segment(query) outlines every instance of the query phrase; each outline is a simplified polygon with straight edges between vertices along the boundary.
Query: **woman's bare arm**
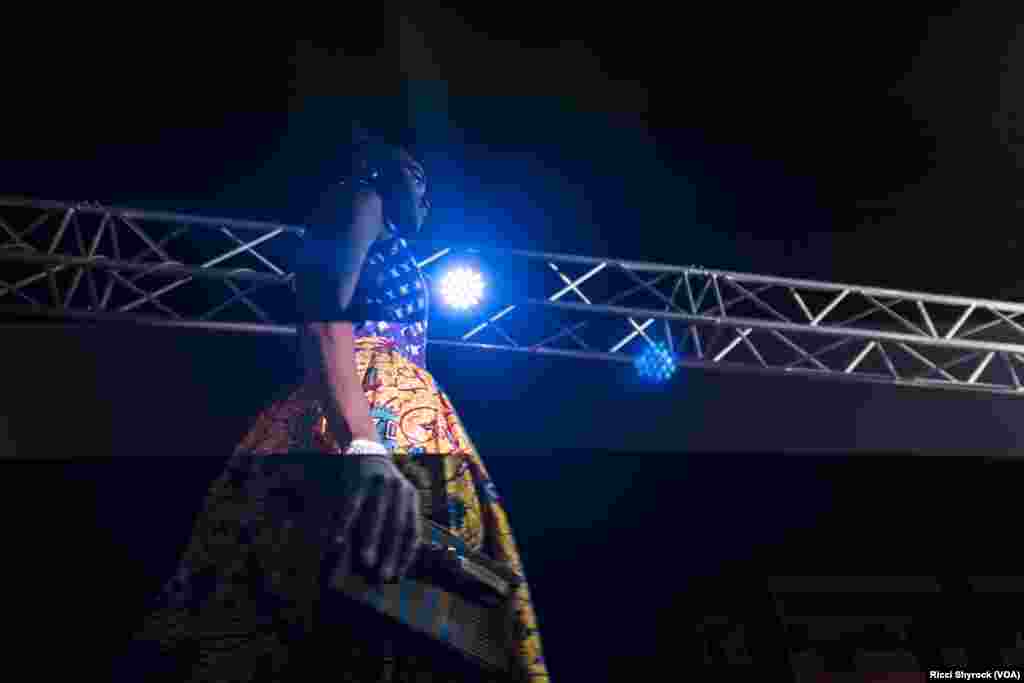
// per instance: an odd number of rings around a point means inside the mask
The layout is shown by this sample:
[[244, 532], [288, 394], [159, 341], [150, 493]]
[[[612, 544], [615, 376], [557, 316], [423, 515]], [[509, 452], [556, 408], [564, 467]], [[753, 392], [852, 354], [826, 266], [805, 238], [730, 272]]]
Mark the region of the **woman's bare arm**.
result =
[[[353, 327], [351, 322], [313, 322], [305, 324], [303, 351], [318, 387], [323, 391], [323, 400], [332, 433], [343, 443], [346, 437], [378, 440], [377, 435], [356, 369]], [[369, 190], [359, 192], [354, 196], [349, 192], [340, 190], [324, 196], [314, 220], [329, 225], [334, 222], [338, 225], [333, 242], [336, 249], [336, 272], [331, 284], [337, 288], [339, 310], [350, 306], [368, 250], [384, 229], [382, 202], [378, 194]], [[296, 281], [299, 296], [303, 296], [301, 275]]]
[[[332, 532], [342, 555], [356, 549], [349, 543], [351, 531], [358, 525], [361, 530], [360, 554], [363, 566], [381, 581], [390, 581], [406, 572], [415, 558], [419, 542], [419, 493], [388, 458], [340, 458], [343, 488], [339, 492], [336, 527]], [[337, 301], [327, 300], [328, 310], [342, 310], [351, 305], [363, 266], [371, 245], [385, 230], [381, 198], [371, 190], [355, 194], [340, 192], [327, 196], [320, 208], [327, 214], [313, 219], [320, 235], [330, 228], [329, 264], [321, 264], [321, 277], [309, 272], [304, 282], [299, 275], [296, 281], [303, 304], [323, 303], [322, 293], [336, 295]], [[357, 372], [353, 322], [307, 322], [302, 332], [309, 368], [319, 392], [332, 433], [343, 447], [351, 439], [379, 440]], [[321, 292], [303, 290], [303, 286], [326, 288]]]

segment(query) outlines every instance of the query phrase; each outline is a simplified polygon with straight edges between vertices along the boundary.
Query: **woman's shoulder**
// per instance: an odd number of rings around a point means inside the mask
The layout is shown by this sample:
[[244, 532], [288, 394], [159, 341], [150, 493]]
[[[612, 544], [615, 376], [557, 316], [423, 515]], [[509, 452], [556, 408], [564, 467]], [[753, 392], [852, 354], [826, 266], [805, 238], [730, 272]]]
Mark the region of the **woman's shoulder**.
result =
[[366, 264], [371, 265], [393, 267], [400, 264], [412, 265], [417, 262], [407, 242], [402, 238], [390, 235], [383, 235], [372, 243], [367, 255]]

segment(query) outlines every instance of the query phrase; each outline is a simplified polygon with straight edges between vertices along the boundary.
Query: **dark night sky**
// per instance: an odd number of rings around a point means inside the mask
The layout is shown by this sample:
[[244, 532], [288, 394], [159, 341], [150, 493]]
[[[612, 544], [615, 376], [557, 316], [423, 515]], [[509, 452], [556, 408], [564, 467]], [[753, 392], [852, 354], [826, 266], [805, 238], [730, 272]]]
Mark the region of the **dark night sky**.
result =
[[[1013, 300], [1024, 295], [1016, 273], [1024, 148], [1024, 39], [1017, 17], [993, 3], [902, 15], [882, 3], [839, 10], [781, 10], [661, 17], [648, 14], [574, 17], [435, 13], [353, 42], [126, 38], [46, 53], [4, 87], [18, 94], [19, 107], [4, 109], [6, 137], [0, 168], [1, 193], [293, 222], [301, 222], [313, 193], [331, 178], [335, 151], [348, 135], [342, 121], [353, 109], [393, 130], [409, 124], [403, 101], [411, 101], [417, 141], [436, 185], [436, 209], [429, 238], [635, 259]], [[689, 496], [688, 519], [712, 516], [722, 533], [671, 524], [668, 532], [693, 560], [691, 574], [712, 574], [753, 557], [753, 547], [781, 539], [781, 527], [805, 529], [829, 503], [829, 477], [790, 469], [764, 488], [773, 467], [745, 459], [668, 465], [669, 451], [1017, 447], [1022, 405], [1014, 399], [694, 372], [659, 390], [637, 386], [628, 369], [574, 361], [431, 349], [431, 369], [449, 389], [518, 519], [534, 579], [556, 673], [586, 649], [571, 644], [573, 612], [586, 604], [586, 592], [571, 590], [569, 547], [582, 557], [639, 520], [660, 519], [656, 494]], [[26, 330], [10, 333], [26, 361], [8, 393], [8, 438], [25, 456], [90, 446], [120, 456], [138, 450], [165, 455], [203, 444], [216, 454], [229, 449], [250, 416], [291, 369], [287, 341], [160, 330], [54, 336]], [[124, 504], [160, 517], [160, 530], [176, 539], [188, 533], [187, 515], [220, 465], [214, 459], [207, 471], [181, 476], [192, 496], [133, 488], [125, 503], [97, 480], [77, 501], [94, 505], [131, 597], [120, 618], [128, 624], [134, 604], [174, 559], [173, 542], [137, 552], [125, 521]], [[595, 464], [584, 456], [551, 457], [548, 447], [667, 453]], [[580, 492], [558, 521], [542, 516], [529, 502], [560, 490]], [[643, 620], [643, 601], [623, 595], [614, 607]], [[736, 530], [768, 509], [776, 516], [743, 536]], [[509, 456], [526, 448], [546, 474]], [[67, 430], [52, 430], [55, 409], [66, 411]], [[887, 573], [890, 567], [868, 563], [864, 572]], [[622, 561], [605, 571], [637, 571]], [[253, 365], [273, 369], [257, 378]]]

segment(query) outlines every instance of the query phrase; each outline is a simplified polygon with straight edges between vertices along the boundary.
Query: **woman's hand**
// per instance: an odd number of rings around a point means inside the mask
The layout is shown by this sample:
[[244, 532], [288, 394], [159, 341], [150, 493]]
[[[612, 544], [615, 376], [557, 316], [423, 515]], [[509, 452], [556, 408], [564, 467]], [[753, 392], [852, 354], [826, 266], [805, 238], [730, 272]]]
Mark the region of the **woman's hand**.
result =
[[407, 573], [415, 559], [421, 541], [419, 519], [420, 502], [418, 490], [402, 475], [389, 456], [348, 455], [332, 458], [342, 463], [343, 473], [342, 480], [344, 489], [334, 539], [342, 548], [342, 553], [358, 551], [361, 562], [374, 578], [386, 582], [399, 579]]

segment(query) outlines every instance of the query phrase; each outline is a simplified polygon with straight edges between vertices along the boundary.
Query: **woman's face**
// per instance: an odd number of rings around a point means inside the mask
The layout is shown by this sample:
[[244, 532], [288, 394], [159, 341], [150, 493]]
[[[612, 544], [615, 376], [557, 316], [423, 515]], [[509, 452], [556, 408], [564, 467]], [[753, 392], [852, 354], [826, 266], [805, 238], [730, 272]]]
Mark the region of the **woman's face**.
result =
[[421, 164], [417, 161], [405, 150], [400, 151], [401, 166], [403, 177], [414, 200], [417, 228], [421, 228], [429, 213], [430, 207], [430, 200], [426, 197], [427, 191], [427, 177]]

